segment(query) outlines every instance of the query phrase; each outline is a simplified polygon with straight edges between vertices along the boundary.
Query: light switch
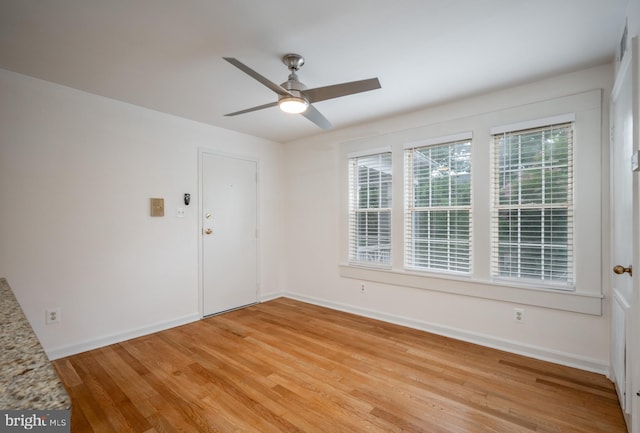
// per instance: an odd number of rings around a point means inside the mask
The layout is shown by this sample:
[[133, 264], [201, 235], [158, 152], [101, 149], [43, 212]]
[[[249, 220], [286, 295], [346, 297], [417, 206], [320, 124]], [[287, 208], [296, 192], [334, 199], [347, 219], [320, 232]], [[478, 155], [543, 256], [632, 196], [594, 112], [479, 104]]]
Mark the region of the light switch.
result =
[[163, 217], [164, 215], [164, 199], [162, 198], [152, 198], [150, 199], [151, 205], [151, 216], [154, 217]]

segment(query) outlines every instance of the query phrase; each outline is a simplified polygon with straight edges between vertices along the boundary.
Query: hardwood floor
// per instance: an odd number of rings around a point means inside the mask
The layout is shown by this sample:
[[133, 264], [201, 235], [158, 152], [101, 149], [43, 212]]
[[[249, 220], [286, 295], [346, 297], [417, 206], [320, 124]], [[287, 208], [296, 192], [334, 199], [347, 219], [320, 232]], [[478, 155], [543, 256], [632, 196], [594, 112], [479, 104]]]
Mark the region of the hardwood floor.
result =
[[371, 432], [500, 432], [507, 433], [530, 432], [627, 432], [613, 385], [603, 376], [532, 359], [287, 299], [282, 298], [144, 337], [53, 361], [72, 398], [72, 432], [84, 433], [165, 432], [318, 432], [326, 433]]

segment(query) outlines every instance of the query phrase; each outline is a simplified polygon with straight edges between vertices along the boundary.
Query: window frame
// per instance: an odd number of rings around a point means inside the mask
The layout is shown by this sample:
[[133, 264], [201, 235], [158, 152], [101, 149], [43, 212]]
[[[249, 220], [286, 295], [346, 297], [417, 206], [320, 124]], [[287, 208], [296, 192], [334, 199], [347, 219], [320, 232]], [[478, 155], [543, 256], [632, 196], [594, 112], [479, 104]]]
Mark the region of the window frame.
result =
[[[388, 207], [358, 207], [359, 185], [360, 174], [356, 175], [358, 161], [365, 158], [380, 157], [384, 155], [388, 155], [390, 159], [389, 164], [391, 171], [393, 166], [393, 155], [390, 148], [383, 148], [381, 149], [376, 149], [366, 152], [353, 153], [348, 156], [348, 171], [349, 195], [348, 216], [349, 220], [348, 225], [348, 243], [349, 247], [348, 258], [349, 264], [357, 266], [361, 266], [390, 269], [392, 265], [392, 222], [393, 214], [392, 210], [393, 202], [393, 173], [391, 173], [388, 188]], [[358, 250], [358, 229], [359, 215], [363, 215], [378, 214], [378, 218], [381, 214], [388, 214], [388, 237], [389, 241], [388, 248], [388, 259], [383, 261], [369, 260], [364, 260], [360, 258], [360, 254]], [[376, 244], [380, 247], [380, 241]]]
[[[574, 254], [575, 248], [575, 160], [574, 156], [575, 148], [575, 114], [571, 113], [551, 117], [538, 119], [497, 127], [491, 129], [491, 214], [490, 220], [491, 228], [490, 251], [491, 281], [502, 282], [553, 290], [576, 291], [575, 274], [576, 259]], [[500, 204], [500, 152], [499, 147], [500, 139], [508, 136], [521, 136], [537, 131], [551, 131], [560, 128], [568, 128], [570, 133], [567, 154], [567, 201], [560, 203]], [[500, 213], [506, 211], [514, 211], [518, 213], [519, 223], [523, 219], [522, 214], [538, 210], [542, 212], [558, 210], [566, 210], [567, 226], [567, 240], [566, 244], [568, 277], [566, 281], [545, 278], [544, 271], [544, 262], [540, 268], [541, 278], [507, 275], [500, 275], [500, 236], [499, 232], [500, 218]], [[522, 262], [521, 248], [535, 248], [539, 247], [542, 252], [545, 248], [545, 241], [541, 238], [540, 245], [532, 246], [521, 240], [522, 229], [518, 228], [518, 260]], [[517, 200], [521, 200], [520, 191]], [[526, 170], [521, 168], [519, 174]], [[543, 214], [542, 221], [546, 220]]]
[[[404, 269], [422, 273], [428, 273], [432, 272], [455, 276], [470, 276], [473, 272], [473, 162], [472, 154], [473, 150], [473, 135], [470, 131], [457, 134], [427, 139], [422, 141], [405, 144], [404, 149], [404, 231], [403, 246], [404, 254], [403, 259]], [[425, 150], [431, 151], [440, 148], [448, 148], [449, 158], [451, 158], [451, 150], [454, 146], [468, 144], [469, 186], [469, 204], [460, 205], [451, 203], [451, 177], [448, 187], [448, 204], [444, 206], [436, 205], [416, 206], [416, 201], [414, 183], [416, 176], [414, 163], [417, 152]], [[437, 267], [434, 262], [438, 259], [427, 258], [428, 264], [424, 266], [416, 265], [415, 254], [416, 240], [420, 240], [430, 250], [431, 245], [436, 245], [440, 242], [428, 236], [424, 238], [415, 236], [414, 232], [415, 224], [414, 216], [418, 213], [425, 213], [429, 215], [440, 212], [447, 212], [447, 221], [450, 222], [450, 212], [467, 212], [468, 225], [466, 226], [467, 234], [466, 242], [458, 242], [465, 245], [467, 250], [466, 257], [467, 265], [465, 270], [451, 268], [462, 267], [452, 256], [451, 243], [446, 243], [446, 257], [441, 257], [447, 261], [446, 266]], [[429, 197], [433, 197], [433, 189], [429, 186]], [[447, 228], [448, 235], [451, 228], [448, 223]], [[433, 177], [429, 176], [429, 185]]]

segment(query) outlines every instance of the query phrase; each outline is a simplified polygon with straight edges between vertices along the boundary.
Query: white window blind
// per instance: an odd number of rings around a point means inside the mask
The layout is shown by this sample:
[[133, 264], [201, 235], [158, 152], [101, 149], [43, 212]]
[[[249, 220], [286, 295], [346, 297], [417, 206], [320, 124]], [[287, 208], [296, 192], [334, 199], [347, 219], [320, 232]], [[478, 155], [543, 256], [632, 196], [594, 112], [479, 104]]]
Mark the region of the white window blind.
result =
[[497, 277], [524, 280], [550, 285], [572, 286], [574, 281], [573, 248], [574, 241], [573, 174], [573, 122], [569, 122], [524, 130], [498, 133], [493, 135], [494, 165], [493, 176], [492, 246], [492, 276]]
[[392, 157], [390, 151], [376, 154], [349, 158], [349, 262], [354, 263], [390, 266], [391, 262], [391, 212], [392, 190]]
[[406, 269], [444, 271], [470, 273], [471, 267], [471, 229], [472, 225], [471, 204], [471, 138], [452, 142], [405, 149], [405, 265]]

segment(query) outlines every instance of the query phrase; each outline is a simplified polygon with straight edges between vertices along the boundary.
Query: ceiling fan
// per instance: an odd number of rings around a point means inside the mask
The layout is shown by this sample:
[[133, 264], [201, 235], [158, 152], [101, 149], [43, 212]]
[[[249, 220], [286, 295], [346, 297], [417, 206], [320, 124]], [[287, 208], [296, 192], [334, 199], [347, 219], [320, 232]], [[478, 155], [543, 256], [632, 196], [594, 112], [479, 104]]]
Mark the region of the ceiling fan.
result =
[[282, 111], [289, 113], [299, 113], [322, 129], [328, 129], [332, 127], [331, 123], [311, 104], [317, 102], [381, 88], [378, 78], [374, 78], [309, 89], [298, 80], [297, 71], [304, 65], [305, 61], [303, 57], [297, 54], [285, 54], [282, 59], [283, 63], [289, 68], [290, 74], [287, 81], [279, 86], [231, 56], [222, 58], [235, 66], [273, 91], [278, 95], [278, 101], [227, 114], [224, 116], [233, 116], [272, 107], [279, 106]]

